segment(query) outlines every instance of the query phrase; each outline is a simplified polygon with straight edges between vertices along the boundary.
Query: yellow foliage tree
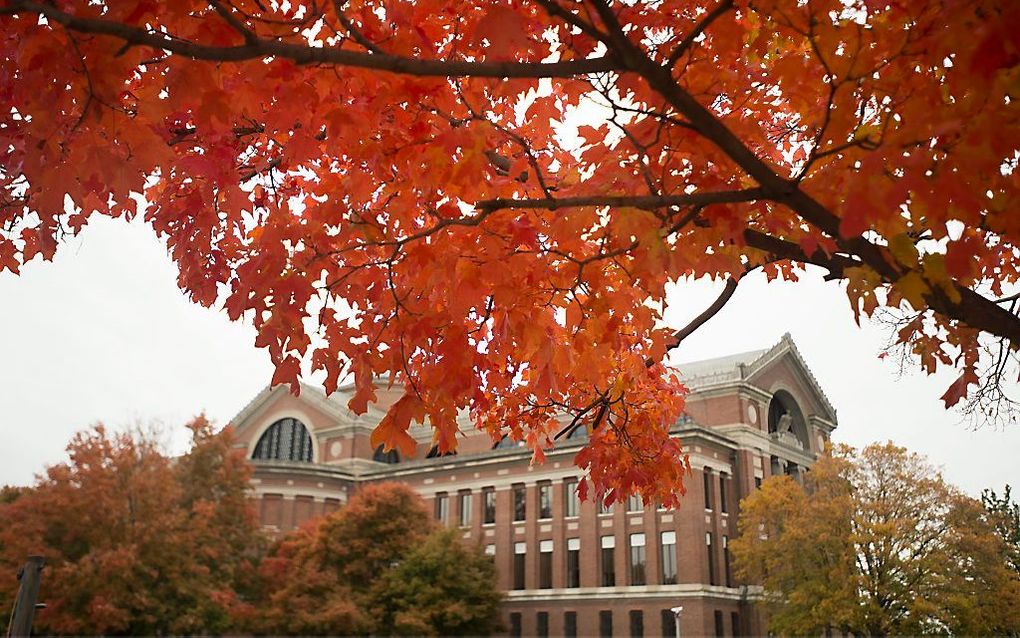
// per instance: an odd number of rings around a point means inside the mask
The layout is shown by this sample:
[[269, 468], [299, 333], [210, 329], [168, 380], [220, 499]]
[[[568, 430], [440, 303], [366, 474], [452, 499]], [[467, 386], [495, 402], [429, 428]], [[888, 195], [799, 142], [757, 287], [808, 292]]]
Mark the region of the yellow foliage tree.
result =
[[737, 573], [764, 586], [762, 602], [770, 611], [770, 629], [778, 634], [817, 635], [836, 628], [861, 636], [940, 634], [1014, 634], [1020, 631], [1020, 576], [1008, 567], [1006, 547], [980, 503], [947, 484], [925, 458], [889, 443], [857, 450], [841, 445], [819, 460], [802, 485], [787, 476], [771, 478], [742, 502], [738, 537], [730, 544]]

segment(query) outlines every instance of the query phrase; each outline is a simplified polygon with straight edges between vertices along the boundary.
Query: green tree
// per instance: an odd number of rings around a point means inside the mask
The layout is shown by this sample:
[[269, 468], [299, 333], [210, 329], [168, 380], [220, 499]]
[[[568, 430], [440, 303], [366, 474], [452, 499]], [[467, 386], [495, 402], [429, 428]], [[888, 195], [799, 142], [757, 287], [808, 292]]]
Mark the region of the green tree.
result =
[[1020, 577], [1004, 562], [1004, 543], [978, 501], [967, 497], [948, 484], [924, 458], [891, 444], [868, 446], [860, 452], [843, 445], [819, 460], [801, 486], [789, 477], [775, 477], [764, 482], [761, 489], [742, 501], [738, 538], [731, 544], [736, 572], [764, 586], [763, 601], [770, 613], [770, 629], [781, 634], [816, 635], [830, 628], [845, 629], [857, 635], [877, 636], [911, 634], [1003, 634], [1020, 629]]
[[469, 546], [462, 542], [455, 530], [443, 530], [432, 533], [424, 542], [412, 548], [395, 567], [387, 571], [372, 590], [372, 607], [376, 621], [376, 632], [389, 635], [486, 635], [501, 629], [497, 608], [502, 597], [495, 586], [496, 574], [493, 560], [484, 554], [480, 546]]
[[[245, 584], [253, 572], [261, 535], [245, 497], [250, 469], [233, 447], [230, 429], [215, 433], [207, 420], [200, 416], [189, 425], [193, 435], [191, 451], [176, 460], [164, 455], [153, 437], [142, 434], [111, 434], [101, 425], [76, 435], [68, 447], [69, 461], [50, 467], [35, 487], [25, 489], [17, 499], [0, 504], [0, 572], [12, 575], [28, 553], [44, 554], [47, 561], [40, 597], [48, 606], [36, 615], [36, 632], [63, 634], [152, 634], [224, 632], [233, 626], [235, 614], [244, 612]], [[9, 610], [18, 585], [12, 577], [0, 580], [0, 605]]]
[[369, 485], [352, 497], [344, 508], [292, 533], [278, 543], [263, 562], [261, 570], [266, 587], [260, 617], [252, 629], [259, 633], [288, 634], [414, 634], [418, 635], [485, 634], [497, 627], [496, 610], [499, 600], [492, 561], [476, 548], [469, 548], [453, 533], [443, 531], [434, 521], [421, 498], [409, 487], [399, 484]]
[[1020, 574], [1020, 506], [1011, 498], [1011, 486], [1007, 484], [1000, 498], [994, 490], [989, 489], [983, 490], [981, 498], [987, 514], [993, 521], [997, 531], [1006, 544], [1007, 557], [1012, 568]]

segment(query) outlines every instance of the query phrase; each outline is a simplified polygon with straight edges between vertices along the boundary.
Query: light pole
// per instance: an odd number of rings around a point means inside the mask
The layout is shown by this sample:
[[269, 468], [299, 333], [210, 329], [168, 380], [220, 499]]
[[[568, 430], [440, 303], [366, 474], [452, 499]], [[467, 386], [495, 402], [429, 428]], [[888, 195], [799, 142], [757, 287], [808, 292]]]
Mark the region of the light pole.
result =
[[675, 622], [676, 638], [681, 638], [681, 631], [680, 620], [683, 609], [682, 605], [669, 609], [674, 614]]

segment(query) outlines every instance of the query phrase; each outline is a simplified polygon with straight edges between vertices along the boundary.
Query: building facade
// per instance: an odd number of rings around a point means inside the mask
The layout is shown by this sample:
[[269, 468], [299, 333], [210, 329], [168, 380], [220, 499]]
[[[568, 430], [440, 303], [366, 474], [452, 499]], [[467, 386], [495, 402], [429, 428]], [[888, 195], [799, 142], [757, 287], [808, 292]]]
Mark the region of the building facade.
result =
[[328, 398], [315, 388], [305, 387], [297, 398], [284, 387], [266, 388], [232, 422], [255, 467], [253, 485], [262, 525], [272, 533], [284, 533], [308, 519], [337, 509], [361, 486], [372, 482], [400, 481], [414, 488], [431, 503], [437, 518], [483, 546], [496, 562], [500, 587], [507, 592], [502, 614], [510, 635], [543, 636], [675, 636], [674, 607], [682, 606], [681, 631], [684, 636], [764, 635], [765, 628], [752, 603], [758, 591], [733, 577], [727, 543], [736, 533], [739, 501], [769, 476], [782, 472], [800, 478], [824, 447], [836, 425], [836, 414], [788, 335], [771, 348], [682, 365], [689, 393], [685, 417], [672, 428], [687, 450], [694, 473], [688, 477], [688, 492], [676, 511], [643, 506], [638, 498], [606, 508], [577, 499], [575, 488], [580, 472], [571, 459], [585, 441], [576, 438], [557, 445], [542, 465], [532, 466], [530, 451], [506, 441], [494, 447], [490, 438], [465, 422], [458, 455], [428, 459], [431, 432], [425, 426], [411, 428], [420, 448], [412, 460], [371, 447], [368, 437], [390, 403], [400, 397], [401, 388], [378, 388], [379, 403], [359, 417], [346, 408], [351, 389], [342, 389]]

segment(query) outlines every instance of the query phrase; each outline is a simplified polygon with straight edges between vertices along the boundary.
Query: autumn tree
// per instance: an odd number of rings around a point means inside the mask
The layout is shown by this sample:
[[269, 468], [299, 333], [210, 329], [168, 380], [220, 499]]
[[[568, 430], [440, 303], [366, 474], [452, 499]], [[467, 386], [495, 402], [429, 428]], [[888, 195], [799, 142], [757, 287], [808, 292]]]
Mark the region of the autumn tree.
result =
[[[663, 364], [669, 352], [723, 306], [748, 271], [794, 279], [805, 264], [843, 282], [856, 317], [884, 308], [897, 312], [896, 338], [928, 373], [948, 365], [959, 372], [943, 399], [950, 407], [969, 394], [978, 415], [1007, 406], [999, 384], [1020, 341], [1017, 286], [1018, 82], [1020, 5], [1006, 0], [728, 0], [338, 1], [180, 0], [3, 0], [0, 4], [0, 94], [9, 106], [0, 116], [0, 270], [19, 271], [33, 257], [51, 258], [61, 238], [79, 232], [91, 214], [144, 217], [169, 244], [183, 290], [195, 301], [252, 320], [277, 369], [273, 382], [296, 382], [303, 356], [325, 375], [327, 391], [352, 374], [357, 390], [349, 406], [360, 414], [375, 397], [372, 378], [387, 373], [407, 387], [375, 432], [374, 443], [413, 452], [410, 422], [429, 422], [440, 453], [456, 448], [457, 414], [465, 409], [493, 436], [526, 440], [538, 458], [555, 437], [582, 426], [592, 433], [577, 462], [608, 500], [633, 490], [671, 504], [683, 489], [683, 451], [667, 430], [682, 410], [683, 387]], [[661, 322], [668, 284], [703, 275], [726, 281], [721, 297], [686, 327]]]
[[891, 444], [872, 444], [859, 452], [843, 445], [820, 459], [800, 485], [789, 476], [773, 477], [742, 501], [738, 537], [731, 544], [736, 572], [765, 588], [762, 600], [770, 613], [770, 630], [783, 635], [818, 635], [830, 630], [844, 630], [862, 636], [942, 634], [967, 635], [995, 635], [1020, 632], [1020, 576], [1007, 565], [1004, 543], [978, 500], [967, 497], [948, 484], [924, 458]]
[[450, 529], [435, 532], [404, 555], [397, 565], [387, 571], [372, 590], [373, 610], [376, 619], [376, 632], [386, 635], [444, 636], [467, 635], [489, 635], [502, 629], [498, 614], [498, 607], [503, 595], [496, 588], [496, 568], [491, 557], [484, 555], [479, 545], [469, 545], [463, 542], [458, 531]]
[[983, 490], [981, 496], [982, 503], [986, 510], [986, 515], [991, 521], [1004, 542], [1009, 563], [1020, 575], [1020, 506], [1012, 499], [1011, 486], [1007, 484], [1001, 496], [991, 489]]
[[[47, 558], [40, 598], [48, 606], [35, 615], [35, 632], [58, 634], [117, 634], [218, 633], [232, 628], [236, 613], [243, 612], [245, 587], [253, 586], [259, 546], [257, 526], [245, 496], [250, 469], [234, 448], [231, 430], [215, 431], [203, 416], [188, 424], [193, 436], [191, 450], [177, 459], [166, 456], [152, 437], [138, 433], [113, 434], [100, 425], [76, 435], [67, 449], [71, 460], [48, 468], [35, 486], [22, 490], [18, 498], [0, 504], [0, 571], [11, 577], [28, 554], [40, 554]], [[18, 583], [10, 577], [0, 580], [0, 607], [10, 610]]]
[[403, 484], [376, 484], [362, 489], [341, 509], [284, 537], [261, 564], [266, 590], [259, 604], [262, 618], [251, 627], [258, 633], [329, 635], [484, 635], [498, 627], [497, 611], [501, 596], [496, 588], [494, 562], [477, 547], [466, 545], [454, 532], [442, 530], [432, 518], [419, 495]]

